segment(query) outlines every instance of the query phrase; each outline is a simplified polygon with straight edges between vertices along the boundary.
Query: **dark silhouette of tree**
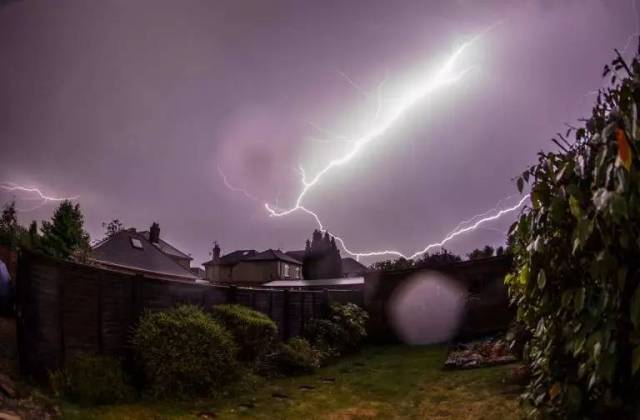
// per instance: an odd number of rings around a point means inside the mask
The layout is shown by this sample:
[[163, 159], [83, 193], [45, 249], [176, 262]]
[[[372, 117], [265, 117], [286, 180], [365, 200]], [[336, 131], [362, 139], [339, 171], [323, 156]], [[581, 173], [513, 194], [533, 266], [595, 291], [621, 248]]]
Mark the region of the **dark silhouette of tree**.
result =
[[13, 249], [17, 248], [19, 242], [18, 231], [19, 226], [17, 220], [17, 212], [15, 206], [15, 201], [12, 201], [4, 205], [0, 219], [0, 244]]
[[120, 219], [114, 219], [108, 223], [104, 222], [102, 223], [102, 227], [105, 228], [105, 234], [108, 238], [119, 232], [123, 230], [124, 230], [124, 225], [118, 220]]
[[56, 210], [50, 222], [44, 221], [41, 228], [42, 234], [40, 250], [49, 255], [60, 258], [68, 258], [85, 259], [90, 249], [89, 244], [89, 235], [84, 229], [84, 219], [79, 204], [74, 205], [68, 200], [64, 200]]
[[311, 241], [307, 240], [305, 248], [305, 254], [303, 260], [303, 275], [305, 279], [337, 278], [342, 276], [342, 261], [340, 253], [336, 243], [335, 238], [331, 237], [328, 232], [323, 233], [319, 230], [314, 230]]
[[461, 257], [452, 253], [443, 247], [441, 250], [433, 253], [425, 253], [420, 258], [409, 260], [402, 257], [394, 260], [387, 260], [376, 262], [370, 266], [371, 269], [377, 271], [390, 271], [417, 268], [424, 268], [441, 266], [462, 261]]
[[14, 201], [4, 205], [0, 219], [0, 244], [14, 250], [21, 248], [26, 249], [35, 249], [39, 241], [39, 237], [37, 229], [37, 222], [33, 221], [30, 225], [28, 230], [22, 226], [18, 224], [17, 216], [17, 212]]
[[482, 249], [476, 249], [471, 252], [472, 253], [467, 254], [467, 256], [469, 260], [473, 260], [492, 257], [494, 254], [494, 248], [488, 245], [487, 245]]

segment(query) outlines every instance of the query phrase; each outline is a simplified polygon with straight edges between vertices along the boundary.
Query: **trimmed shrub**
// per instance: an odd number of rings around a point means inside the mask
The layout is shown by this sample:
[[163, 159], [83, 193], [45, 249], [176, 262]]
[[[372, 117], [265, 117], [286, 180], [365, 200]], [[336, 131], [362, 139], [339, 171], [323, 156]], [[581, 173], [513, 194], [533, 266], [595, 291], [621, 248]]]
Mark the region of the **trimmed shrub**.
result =
[[133, 338], [133, 345], [151, 395], [158, 397], [170, 397], [185, 398], [210, 394], [218, 390], [234, 378], [236, 346], [230, 333], [207, 313], [197, 307], [189, 305], [181, 305], [165, 311], [145, 313], [135, 331]]
[[238, 346], [238, 359], [242, 361], [251, 363], [256, 361], [259, 357], [269, 351], [276, 341], [277, 335], [277, 326], [268, 316], [244, 306], [232, 304], [217, 305], [213, 309], [213, 316], [223, 324], [232, 334]]
[[296, 337], [291, 339], [286, 343], [281, 343], [271, 352], [261, 359], [259, 366], [259, 370], [261, 374], [269, 376], [274, 375], [284, 375], [286, 376], [313, 373], [316, 369], [320, 367], [321, 355], [319, 351], [313, 348], [309, 342], [305, 339]]
[[56, 397], [63, 397], [79, 403], [96, 405], [101, 404], [108, 404], [132, 400], [135, 396], [135, 390], [131, 385], [128, 377], [119, 361], [111, 357], [92, 354], [79, 354], [68, 363], [64, 370], [60, 370], [50, 373], [49, 380], [52, 391]]
[[345, 304], [333, 304], [330, 306], [329, 319], [318, 319], [310, 321], [305, 330], [305, 336], [311, 341], [313, 345], [323, 353], [323, 358], [327, 358], [336, 357], [343, 354], [355, 351], [360, 345], [367, 334], [365, 328], [368, 315], [363, 309], [352, 303]]

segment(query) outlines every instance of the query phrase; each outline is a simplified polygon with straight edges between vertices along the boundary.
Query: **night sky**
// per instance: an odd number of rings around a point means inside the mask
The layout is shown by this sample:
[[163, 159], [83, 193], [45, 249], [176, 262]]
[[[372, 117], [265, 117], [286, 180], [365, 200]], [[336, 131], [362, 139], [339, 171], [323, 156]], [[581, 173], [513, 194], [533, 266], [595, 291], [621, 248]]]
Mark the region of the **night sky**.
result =
[[[301, 249], [315, 227], [314, 219], [300, 212], [284, 218], [269, 218], [263, 203], [292, 207], [300, 188], [300, 164], [310, 176], [350, 148], [346, 140], [369, 130], [379, 104], [388, 104], [412, 89], [412, 82], [433, 71], [463, 42], [485, 31], [459, 63], [469, 69], [462, 79], [419, 102], [395, 125], [348, 164], [328, 174], [303, 203], [320, 215], [328, 229], [344, 238], [353, 250], [397, 249], [409, 253], [443, 237], [462, 220], [494, 207], [499, 200], [517, 193], [513, 178], [535, 161], [538, 150], [555, 148], [550, 138], [589, 113], [597, 88], [602, 87], [601, 68], [613, 58], [613, 47], [632, 55], [640, 19], [633, 1], [590, 0], [502, 1], [342, 1], [302, 2], [270, 1], [22, 1], [0, 2], [0, 181], [16, 182], [54, 196], [78, 196], [92, 240], [103, 236], [102, 223], [118, 217], [126, 226], [147, 230], [152, 221], [160, 222], [163, 238], [193, 255], [196, 264], [207, 260], [214, 239], [226, 253], [239, 248]], [[462, 254], [484, 244], [501, 245], [514, 213], [449, 243], [446, 247]], [[54, 202], [19, 214], [21, 223], [50, 218]], [[0, 203], [16, 198], [19, 209], [34, 207], [33, 194], [0, 192]], [[260, 199], [255, 201], [226, 187], [216, 167], [220, 166], [230, 183]]]

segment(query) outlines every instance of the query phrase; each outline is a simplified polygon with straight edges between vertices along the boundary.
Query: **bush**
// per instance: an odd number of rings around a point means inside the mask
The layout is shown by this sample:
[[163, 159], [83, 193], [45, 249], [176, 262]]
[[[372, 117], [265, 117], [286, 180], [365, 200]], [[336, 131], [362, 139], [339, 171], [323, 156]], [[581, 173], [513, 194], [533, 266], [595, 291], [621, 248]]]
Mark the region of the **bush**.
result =
[[238, 359], [245, 362], [253, 363], [262, 355], [269, 351], [276, 341], [278, 332], [276, 324], [267, 316], [261, 313], [240, 305], [233, 305], [226, 304], [213, 307], [213, 316], [223, 324], [232, 334], [238, 346]]
[[56, 397], [63, 397], [83, 404], [107, 404], [128, 401], [134, 398], [135, 391], [130, 382], [119, 361], [111, 357], [89, 354], [80, 354], [72, 359], [63, 370], [52, 372], [49, 377], [51, 389]]
[[161, 312], [147, 312], [141, 319], [134, 333], [133, 340], [134, 350], [143, 370], [146, 382], [152, 395], [157, 397], [166, 396], [182, 398], [209, 394], [218, 390], [233, 379], [235, 364], [236, 346], [230, 333], [208, 314], [196, 306], [183, 305]]
[[276, 375], [295, 375], [313, 373], [316, 369], [320, 367], [321, 355], [319, 351], [313, 348], [307, 340], [302, 338], [292, 338], [286, 343], [281, 343], [275, 347], [273, 351], [269, 353], [262, 358], [260, 364], [260, 373], [267, 376]]
[[305, 336], [311, 341], [313, 345], [323, 353], [325, 357], [336, 357], [342, 354], [352, 352], [358, 348], [367, 334], [365, 328], [368, 315], [363, 309], [352, 303], [348, 303], [344, 305], [340, 304], [333, 304], [330, 306], [329, 319], [320, 319], [312, 320], [307, 326], [305, 330]]
[[521, 192], [525, 183], [531, 183], [531, 207], [525, 210], [510, 231], [509, 243], [513, 251], [515, 270], [505, 278], [513, 304], [517, 304], [517, 317], [530, 337], [523, 351], [531, 371], [531, 380], [524, 395], [533, 408], [532, 414], [541, 417], [577, 418], [636, 418], [640, 388], [640, 222], [640, 141], [637, 122], [640, 103], [640, 60], [636, 56], [630, 67], [619, 54], [611, 66], [605, 66], [605, 74], [612, 74], [611, 87], [601, 90], [591, 116], [584, 126], [575, 130], [575, 141], [569, 143], [562, 134], [556, 142], [564, 151], [556, 153], [539, 153], [539, 163], [525, 171], [516, 183]]

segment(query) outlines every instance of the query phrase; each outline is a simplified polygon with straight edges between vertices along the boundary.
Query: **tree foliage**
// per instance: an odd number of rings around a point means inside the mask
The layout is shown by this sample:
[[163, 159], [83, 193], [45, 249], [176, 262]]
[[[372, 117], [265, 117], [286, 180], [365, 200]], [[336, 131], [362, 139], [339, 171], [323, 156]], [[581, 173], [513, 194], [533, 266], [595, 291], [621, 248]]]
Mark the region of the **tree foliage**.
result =
[[60, 258], [68, 258], [76, 256], [81, 256], [89, 251], [89, 235], [84, 229], [84, 219], [78, 203], [74, 205], [69, 201], [65, 199], [56, 210], [50, 222], [44, 221], [41, 228], [42, 232], [42, 237], [40, 241], [40, 249], [45, 253], [52, 256]]
[[328, 232], [323, 233], [318, 230], [314, 230], [311, 241], [307, 240], [303, 262], [303, 278], [308, 279], [335, 278], [342, 277], [342, 261], [339, 249], [337, 247], [335, 238], [331, 237]]
[[493, 257], [496, 250], [492, 247], [488, 245], [487, 244], [484, 248], [480, 249], [479, 248], [472, 251], [471, 253], [467, 254], [468, 259], [471, 260]]
[[105, 230], [105, 235], [106, 237], [110, 237], [121, 231], [125, 229], [124, 225], [116, 218], [107, 223], [108, 222], [104, 222], [103, 221], [102, 226]]
[[[524, 396], [533, 407], [531, 414], [568, 418], [626, 418], [635, 408], [640, 390], [640, 217], [640, 135], [638, 123], [640, 96], [640, 63], [637, 57], [628, 65], [619, 54], [610, 67], [606, 65], [604, 75], [612, 77], [610, 87], [600, 91], [591, 116], [580, 128], [572, 128], [554, 140], [560, 152], [539, 153], [537, 164], [525, 171], [517, 180], [518, 189], [523, 192], [525, 184], [530, 184], [531, 206], [524, 210], [510, 231], [510, 248], [514, 256], [515, 270], [506, 279], [511, 299], [517, 306], [517, 318], [531, 336], [524, 353], [532, 372], [532, 379]], [[576, 136], [572, 143], [568, 139], [570, 135]]]
[[391, 271], [416, 268], [423, 268], [436, 267], [448, 264], [462, 261], [461, 257], [452, 253], [443, 247], [442, 249], [433, 253], [425, 253], [420, 258], [414, 259], [406, 259], [402, 257], [392, 260], [387, 260], [379, 261], [371, 265], [370, 269], [377, 271]]
[[39, 235], [37, 229], [37, 224], [34, 220], [27, 230], [18, 223], [15, 201], [12, 201], [4, 205], [0, 219], [0, 244], [14, 250], [21, 248], [33, 249], [39, 245]]

